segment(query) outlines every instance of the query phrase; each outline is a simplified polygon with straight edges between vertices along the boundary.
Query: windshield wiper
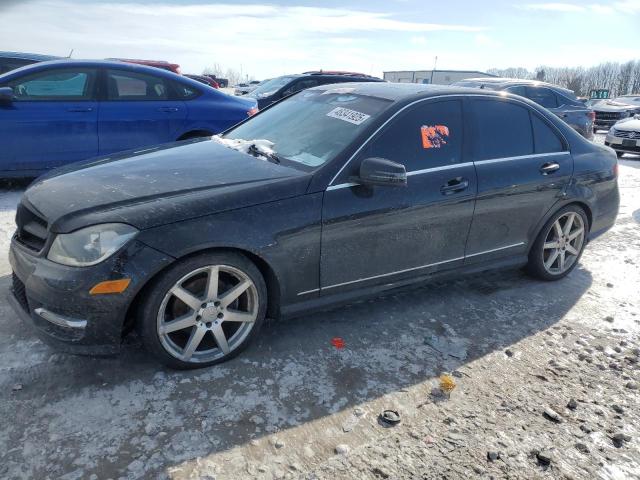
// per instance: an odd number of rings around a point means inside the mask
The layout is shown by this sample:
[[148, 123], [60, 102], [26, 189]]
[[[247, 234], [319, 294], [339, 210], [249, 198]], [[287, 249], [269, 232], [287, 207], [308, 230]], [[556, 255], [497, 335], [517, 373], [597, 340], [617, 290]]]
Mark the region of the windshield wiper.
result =
[[270, 152], [266, 151], [259, 147], [255, 144], [251, 144], [248, 149], [248, 153], [249, 153], [257, 157], [264, 157], [276, 164], [280, 164], [281, 160], [275, 152]]

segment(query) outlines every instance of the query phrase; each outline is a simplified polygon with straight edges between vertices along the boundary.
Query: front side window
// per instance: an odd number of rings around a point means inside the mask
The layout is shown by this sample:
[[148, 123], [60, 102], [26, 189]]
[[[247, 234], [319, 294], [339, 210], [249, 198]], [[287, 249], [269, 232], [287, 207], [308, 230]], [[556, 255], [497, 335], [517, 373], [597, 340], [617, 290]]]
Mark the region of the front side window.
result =
[[539, 87], [527, 87], [527, 92], [526, 97], [542, 106], [546, 108], [554, 108], [558, 107], [558, 100], [556, 94], [551, 90], [547, 88]]
[[382, 98], [353, 94], [349, 92], [313, 89], [303, 92], [271, 107], [245, 122], [224, 135], [224, 139], [249, 141], [264, 139], [273, 143], [273, 150], [283, 163], [294, 164], [315, 168], [329, 161], [353, 142], [355, 138], [377, 118], [392, 102]]
[[505, 99], [485, 100], [474, 100], [472, 112], [473, 135], [474, 139], [473, 146], [473, 152], [475, 160], [483, 160], [505, 158], [532, 154], [534, 151], [532, 129], [528, 108], [510, 102]]
[[371, 157], [378, 157], [393, 161], [404, 165], [408, 172], [454, 164], [461, 162], [462, 152], [463, 124], [461, 103], [458, 99], [435, 102], [423, 102], [398, 115], [383, 131], [364, 148], [359, 157], [363, 159]]
[[92, 69], [80, 69], [64, 68], [66, 69], [49, 70], [39, 72], [9, 81], [6, 85], [13, 88], [15, 101], [76, 101], [89, 100], [94, 97], [94, 87], [96, 76], [96, 71]]
[[107, 96], [108, 100], [142, 101], [164, 100], [168, 99], [167, 85], [163, 79], [152, 75], [120, 70], [107, 70]]

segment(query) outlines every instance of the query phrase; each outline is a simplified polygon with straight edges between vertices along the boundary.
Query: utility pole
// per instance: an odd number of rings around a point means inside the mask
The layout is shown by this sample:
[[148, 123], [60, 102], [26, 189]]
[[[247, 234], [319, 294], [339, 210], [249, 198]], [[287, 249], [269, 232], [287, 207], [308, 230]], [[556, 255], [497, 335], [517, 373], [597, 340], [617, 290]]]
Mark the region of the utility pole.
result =
[[437, 66], [437, 61], [438, 57], [436, 56], [435, 55], [434, 66], [431, 73], [430, 84], [433, 84], [433, 78], [434, 72]]

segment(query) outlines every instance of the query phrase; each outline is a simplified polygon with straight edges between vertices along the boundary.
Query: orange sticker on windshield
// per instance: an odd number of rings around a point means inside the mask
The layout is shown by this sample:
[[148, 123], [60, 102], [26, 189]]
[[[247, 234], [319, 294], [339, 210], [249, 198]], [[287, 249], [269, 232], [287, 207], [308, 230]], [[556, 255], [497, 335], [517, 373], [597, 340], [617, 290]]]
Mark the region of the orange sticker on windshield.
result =
[[447, 140], [449, 136], [449, 130], [447, 126], [441, 125], [430, 126], [424, 125], [421, 128], [422, 145], [424, 149], [436, 148], [440, 148], [447, 143]]

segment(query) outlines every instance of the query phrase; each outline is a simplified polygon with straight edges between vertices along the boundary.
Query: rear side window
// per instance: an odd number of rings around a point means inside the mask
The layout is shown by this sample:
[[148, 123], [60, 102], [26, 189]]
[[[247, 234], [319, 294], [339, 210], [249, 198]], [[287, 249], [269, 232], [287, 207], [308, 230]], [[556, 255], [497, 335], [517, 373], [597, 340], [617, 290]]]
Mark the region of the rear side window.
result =
[[318, 79], [309, 78], [311, 79], [306, 79], [300, 80], [296, 82], [283, 93], [283, 97], [299, 91], [314, 87], [319, 85]]
[[526, 97], [542, 106], [546, 108], [553, 108], [558, 107], [558, 100], [556, 94], [551, 90], [547, 88], [541, 87], [527, 87], [527, 92]]
[[164, 100], [168, 98], [167, 86], [162, 78], [151, 75], [119, 70], [107, 70], [107, 100], [143, 101]]
[[12, 87], [14, 91], [14, 100], [19, 101], [76, 101], [89, 100], [94, 97], [94, 87], [96, 76], [96, 71], [92, 69], [82, 69], [67, 68], [61, 69], [42, 71], [8, 82], [7, 86]]
[[535, 114], [531, 113], [531, 119], [533, 128], [535, 147], [535, 153], [545, 153], [560, 152], [564, 150], [563, 142], [553, 129], [544, 121]]
[[477, 100], [473, 102], [472, 119], [474, 134], [473, 152], [475, 160], [485, 160], [528, 155], [533, 153], [533, 138], [529, 111], [524, 107], [505, 100], [495, 99], [497, 100]]
[[461, 162], [462, 152], [463, 124], [461, 102], [456, 100], [420, 103], [395, 118], [390, 125], [367, 146], [360, 155], [361, 159], [372, 157], [381, 157], [404, 165], [408, 172], [453, 164]]
[[514, 86], [504, 89], [508, 92], [517, 95], [526, 97], [526, 90], [524, 86]]
[[187, 100], [195, 98], [201, 93], [195, 88], [191, 86], [183, 84], [179, 82], [172, 82], [173, 89], [174, 89], [178, 98], [182, 100]]

